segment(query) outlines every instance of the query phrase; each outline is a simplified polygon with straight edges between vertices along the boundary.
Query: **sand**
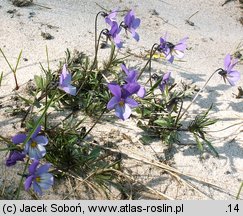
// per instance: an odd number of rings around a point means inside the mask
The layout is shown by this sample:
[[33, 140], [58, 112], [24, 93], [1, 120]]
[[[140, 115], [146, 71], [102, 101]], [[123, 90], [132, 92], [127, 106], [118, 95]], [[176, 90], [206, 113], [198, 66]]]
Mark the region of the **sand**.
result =
[[[129, 47], [132, 53], [139, 54], [145, 50], [149, 50], [154, 43], [159, 42], [159, 38], [168, 32], [170, 41], [176, 42], [185, 36], [189, 37], [188, 48], [183, 62], [177, 62], [173, 65], [157, 62], [152, 64], [154, 71], [159, 73], [170, 70], [173, 78], [177, 81], [183, 80], [195, 84], [200, 88], [211, 74], [218, 68], [223, 67], [223, 59], [227, 53], [234, 53], [239, 45], [243, 46], [243, 27], [239, 20], [241, 16], [240, 5], [238, 1], [233, 1], [222, 6], [225, 0], [210, 0], [206, 1], [180, 0], [124, 1], [100, 1], [98, 6], [95, 1], [67, 0], [54, 1], [42, 0], [34, 1], [37, 5], [19, 8], [14, 6], [7, 0], [0, 0], [0, 46], [13, 65], [21, 49], [23, 53], [17, 75], [20, 85], [24, 86], [35, 74], [41, 74], [40, 64], [46, 65], [45, 50], [48, 46], [51, 68], [56, 69], [67, 48], [71, 50], [76, 49], [92, 55], [94, 51], [94, 17], [101, 9], [99, 5], [108, 9], [113, 9], [115, 5], [122, 9], [133, 8], [137, 16], [142, 20], [139, 32], [141, 40], [137, 43], [131, 39], [125, 39], [125, 43], [120, 55], [125, 54]], [[188, 118], [198, 114], [199, 109], [204, 111], [213, 103], [213, 107], [210, 116], [220, 119], [214, 127], [209, 128], [211, 139], [220, 156], [216, 158], [211, 153], [204, 153], [202, 158], [195, 145], [187, 145], [194, 142], [188, 137], [183, 137], [183, 145], [174, 145], [174, 154], [169, 164], [182, 172], [219, 186], [222, 190], [215, 189], [211, 186], [197, 182], [192, 181], [203, 193], [196, 192], [187, 186], [183, 186], [170, 176], [163, 174], [162, 170], [153, 166], [149, 168], [141, 163], [133, 172], [142, 174], [137, 178], [149, 186], [164, 193], [174, 199], [220, 199], [225, 200], [234, 198], [243, 179], [243, 139], [242, 132], [243, 128], [242, 119], [243, 101], [233, 96], [238, 93], [237, 86], [243, 86], [243, 79], [233, 87], [225, 84], [220, 76], [214, 76], [204, 91], [190, 110], [191, 114]], [[135, 119], [130, 119], [124, 123], [118, 120], [114, 125], [107, 122], [101, 122], [93, 132], [98, 136], [119, 130], [117, 137], [127, 134], [132, 137], [135, 143], [121, 141], [118, 145], [121, 150], [125, 147], [138, 152], [151, 160], [156, 160], [154, 151], [161, 155], [166, 147], [159, 141], [155, 141], [149, 146], [144, 146], [137, 140], [141, 134], [141, 130], [137, 128]], [[0, 103], [3, 107], [0, 111], [0, 135], [10, 137], [16, 133], [19, 126], [19, 119], [5, 114], [10, 98], [14, 93], [14, 80], [12, 74], [2, 56], [0, 56], [0, 70], [4, 75], [0, 93]], [[4, 182], [16, 181], [12, 169], [6, 171], [3, 164], [1, 171], [7, 176], [1, 175], [0, 187]], [[138, 69], [143, 67], [145, 63], [142, 59], [132, 56], [127, 60], [127, 64]], [[54, 190], [46, 194], [45, 199], [62, 199], [64, 195]], [[100, 52], [100, 59], [108, 55], [109, 51], [105, 49]], [[43, 33], [49, 33], [52, 37], [49, 41], [43, 38]], [[106, 26], [101, 18], [98, 24], [100, 30]], [[190, 20], [195, 26], [190, 25], [185, 21], [196, 12], [197, 12]], [[237, 67], [243, 77], [243, 67], [240, 63]], [[0, 157], [2, 162], [6, 159], [2, 153]], [[23, 193], [22, 198], [31, 198]], [[133, 162], [126, 160], [128, 166]]]

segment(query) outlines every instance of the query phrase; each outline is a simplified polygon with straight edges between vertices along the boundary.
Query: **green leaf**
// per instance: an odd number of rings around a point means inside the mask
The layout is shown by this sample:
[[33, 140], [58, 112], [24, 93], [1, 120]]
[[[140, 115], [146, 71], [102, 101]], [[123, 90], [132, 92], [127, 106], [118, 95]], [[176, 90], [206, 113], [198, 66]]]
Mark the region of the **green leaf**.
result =
[[113, 177], [110, 175], [106, 175], [98, 174], [100, 175], [96, 175], [95, 178], [101, 180], [109, 180]]
[[219, 155], [215, 148], [212, 146], [211, 142], [207, 141], [209, 140], [204, 139], [204, 140], [210, 149], [211, 150], [214, 152], [217, 157], [219, 157]]
[[153, 140], [151, 137], [147, 135], [144, 135], [140, 138], [138, 139], [145, 145], [150, 145]]
[[157, 88], [161, 82], [163, 78], [162, 76], [159, 80], [158, 78], [158, 81], [153, 85], [149, 91], [148, 95], [150, 92], [154, 92], [152, 91]]
[[0, 86], [1, 86], [3, 78], [3, 71], [0, 75]]
[[23, 97], [19, 95], [18, 96], [19, 98], [23, 100], [26, 104], [27, 105], [32, 105], [34, 103], [32, 101]]
[[159, 120], [155, 120], [154, 123], [162, 127], [165, 127], [169, 125], [169, 122], [164, 119], [157, 119]]
[[34, 78], [36, 85], [38, 89], [44, 89], [44, 82], [42, 77], [40, 76], [35, 75]]
[[89, 156], [90, 159], [94, 159], [99, 157], [100, 153], [100, 148], [96, 147], [98, 148], [94, 148], [91, 152]]
[[203, 150], [203, 146], [202, 142], [201, 142], [196, 134], [194, 134], [195, 139], [197, 144], [198, 149], [202, 152]]

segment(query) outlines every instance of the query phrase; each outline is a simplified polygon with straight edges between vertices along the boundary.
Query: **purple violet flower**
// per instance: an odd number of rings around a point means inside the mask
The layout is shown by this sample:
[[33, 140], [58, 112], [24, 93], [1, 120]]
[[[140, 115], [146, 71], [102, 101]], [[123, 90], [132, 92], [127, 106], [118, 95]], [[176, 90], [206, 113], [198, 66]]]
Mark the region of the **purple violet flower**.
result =
[[[28, 142], [26, 143], [24, 152], [28, 154], [31, 159], [40, 159], [45, 156], [46, 152], [46, 150], [44, 146], [48, 144], [48, 140], [47, 137], [40, 135], [37, 134], [41, 131], [41, 126], [39, 126], [33, 134]], [[19, 142], [24, 142], [24, 141], [27, 137], [27, 135], [23, 134], [22, 133], [22, 138], [19, 137]]]
[[36, 167], [39, 165], [39, 161], [35, 159], [29, 167], [29, 174], [24, 184], [25, 190], [29, 190], [29, 189], [33, 184], [33, 188], [35, 192], [39, 195], [42, 195], [42, 189], [46, 190], [50, 188], [53, 184], [54, 183], [54, 179], [52, 174], [48, 173], [49, 167], [50, 169], [51, 164], [47, 164], [43, 165], [38, 168]]
[[[145, 88], [138, 83], [137, 80], [138, 75], [136, 70], [128, 70], [124, 64], [121, 65], [122, 70], [126, 73], [127, 76], [125, 80], [126, 82], [127, 83], [123, 85], [124, 88], [129, 89], [131, 88], [129, 86], [136, 86], [137, 84], [138, 91], [136, 92], [137, 96], [141, 97], [139, 98], [144, 98], [144, 97], [146, 93], [146, 92]], [[131, 87], [133, 88], [135, 87]]]
[[111, 83], [107, 85], [109, 89], [113, 95], [113, 96], [110, 100], [107, 105], [107, 108], [110, 110], [115, 109], [115, 115], [119, 118], [123, 120], [125, 120], [129, 118], [131, 114], [131, 108], [137, 107], [138, 105], [138, 103], [133, 99], [128, 97], [130, 96], [139, 90], [137, 85], [130, 85], [129, 88], [120, 87], [118, 84], [114, 83]]
[[124, 18], [124, 28], [129, 31], [132, 35], [133, 38], [137, 41], [139, 41], [139, 36], [137, 32], [136, 33], [136, 29], [139, 27], [140, 23], [140, 19], [139, 18], [135, 18], [135, 15], [133, 10], [130, 10], [126, 15]]
[[112, 12], [106, 15], [105, 18], [105, 22], [111, 26], [113, 21], [116, 21], [117, 11], [119, 9], [115, 9], [113, 10], [112, 11]]
[[67, 65], [65, 63], [63, 66], [62, 72], [60, 76], [59, 84], [59, 88], [64, 91], [68, 94], [75, 96], [76, 94], [76, 87], [72, 86], [71, 83], [71, 75], [68, 71], [67, 69]]
[[165, 56], [167, 60], [171, 63], [173, 63], [174, 59], [174, 55], [175, 56], [180, 59], [184, 57], [184, 52], [186, 48], [186, 44], [185, 44], [188, 37], [186, 37], [182, 39], [175, 45], [170, 42], [167, 41], [167, 34], [165, 34], [164, 39], [162, 36], [160, 39], [160, 44], [158, 50], [160, 52], [164, 53]]
[[121, 48], [122, 46], [122, 44], [119, 33], [120, 33], [121, 29], [121, 27], [119, 27], [117, 22], [116, 21], [112, 21], [111, 24], [111, 28], [108, 33], [105, 34], [107, 35], [109, 39], [112, 39], [115, 44], [118, 48]]
[[21, 152], [14, 150], [15, 151], [10, 151], [10, 153], [6, 161], [6, 166], [9, 166], [7, 167], [15, 165], [17, 161], [24, 161], [24, 159], [26, 155], [22, 152]]
[[164, 91], [166, 86], [169, 81], [171, 74], [171, 72], [168, 72], [164, 74], [161, 82], [159, 85], [159, 89], [161, 90], [162, 93]]
[[[24, 159], [26, 155], [23, 151], [13, 150], [12, 151], [11, 150], [7, 159], [6, 158], [6, 163], [5, 163], [7, 167], [15, 165], [17, 162], [18, 161], [24, 161]], [[13, 137], [12, 138], [12, 142], [16, 145], [21, 144], [19, 143], [23, 143], [26, 138], [26, 135], [24, 134], [18, 134]], [[20, 148], [21, 150], [21, 147]]]
[[240, 72], [233, 70], [233, 68], [238, 62], [238, 60], [236, 59], [232, 59], [230, 55], [231, 54], [227, 54], [224, 60], [224, 69], [222, 69], [222, 68], [217, 71], [219, 71], [218, 74], [220, 74], [223, 78], [226, 84], [226, 78], [230, 85], [232, 86], [236, 85], [236, 83], [240, 78]]

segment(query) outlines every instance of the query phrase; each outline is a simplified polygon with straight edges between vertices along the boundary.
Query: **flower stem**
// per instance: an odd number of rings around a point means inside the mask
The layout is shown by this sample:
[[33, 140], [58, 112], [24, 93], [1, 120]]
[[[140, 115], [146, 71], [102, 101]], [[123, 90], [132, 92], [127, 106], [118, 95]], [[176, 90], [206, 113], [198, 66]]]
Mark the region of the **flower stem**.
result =
[[20, 182], [18, 188], [16, 196], [16, 200], [18, 200], [19, 199], [20, 191], [21, 188], [23, 183], [24, 178], [24, 174], [26, 173], [27, 168], [29, 164], [30, 158], [28, 158], [28, 160], [26, 162], [23, 173], [22, 174]]
[[58, 123], [50, 129], [47, 130], [52, 131], [55, 129], [65, 121], [71, 117], [73, 115], [74, 115], [75, 112], [78, 112], [76, 111], [73, 111], [67, 115], [62, 121]]
[[95, 19], [95, 56], [93, 64], [91, 68], [91, 72], [92, 71], [95, 64], [96, 64], [98, 51], [99, 42], [100, 36], [99, 37], [98, 41], [97, 38], [97, 31], [98, 33], [97, 24], [99, 15], [103, 13], [104, 14], [106, 13], [102, 11], [101, 11], [97, 13]]
[[104, 31], [109, 31], [107, 29], [103, 29], [100, 33], [98, 39], [96, 43], [95, 54], [94, 60], [92, 66], [91, 65], [91, 70], [89, 71], [92, 71], [96, 65], [97, 63], [97, 59], [99, 44], [100, 40], [102, 35]]
[[4, 149], [0, 149], [0, 152], [3, 151], [16, 150], [19, 148], [15, 146], [11, 147], [5, 148]]
[[213, 73], [211, 75], [200, 90], [199, 90], [191, 102], [184, 111], [178, 118], [177, 122], [179, 121], [188, 110], [190, 107], [192, 105], [199, 95], [204, 89], [208, 83], [215, 74], [216, 73], [220, 70], [218, 69]]
[[[57, 92], [55, 92], [50, 100], [46, 105], [44, 110], [42, 114], [39, 118], [30, 132], [25, 140], [23, 144], [25, 146], [29, 140], [30, 140], [32, 136], [40, 124], [40, 123], [45, 115], [48, 109], [53, 101], [56, 94], [55, 93]], [[25, 166], [22, 177], [21, 178], [18, 189], [16, 197], [17, 200], [19, 197], [20, 189], [23, 182], [24, 175], [26, 171], [28, 164], [30, 160], [31, 159], [28, 159]]]
[[87, 132], [86, 132], [82, 138], [83, 139], [88, 135], [98, 122], [101, 118], [102, 117], [106, 110], [106, 108], [104, 108], [102, 112], [98, 118]]
[[102, 11], [101, 11], [97, 13], [95, 19], [95, 54], [97, 51], [97, 23], [98, 17], [101, 13], [105, 13]]
[[[50, 65], [49, 58], [48, 49], [46, 45], [46, 53], [48, 68], [48, 72], [47, 72], [49, 75], [50, 71]], [[45, 99], [45, 105], [47, 105], [48, 94], [47, 93], [48, 89], [48, 85], [46, 82], [45, 91], [46, 92]], [[45, 113], [44, 124], [44, 130], [48, 129], [47, 128], [47, 115], [48, 117], [47, 113]], [[46, 76], [46, 80], [48, 80], [47, 74]]]
[[[157, 50], [158, 49], [154, 47], [159, 45], [156, 43], [152, 46], [152, 47], [150, 51], [150, 57], [143, 68], [142, 69], [137, 79], [139, 79], [148, 65], [149, 63], [150, 65], [150, 70], [151, 70], [151, 61], [153, 56]], [[151, 75], [151, 71], [150, 71], [150, 75]]]
[[179, 120], [179, 119], [182, 109], [183, 105], [183, 101], [180, 97], [181, 104], [180, 109], [175, 122], [175, 126], [176, 128]]
[[7, 144], [11, 144], [13, 143], [6, 138], [0, 135], [0, 139], [3, 141], [9, 143]]

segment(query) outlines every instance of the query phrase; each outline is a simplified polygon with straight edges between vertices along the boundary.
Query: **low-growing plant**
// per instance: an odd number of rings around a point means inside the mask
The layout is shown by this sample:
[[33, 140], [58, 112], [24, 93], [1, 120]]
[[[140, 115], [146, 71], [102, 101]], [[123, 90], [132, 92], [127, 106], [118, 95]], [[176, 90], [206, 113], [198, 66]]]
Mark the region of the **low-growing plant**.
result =
[[[238, 61], [228, 53], [224, 60], [224, 68], [217, 69], [209, 78], [200, 90], [184, 84], [172, 83], [171, 76], [174, 74], [170, 71], [159, 74], [151, 74], [153, 58], [156, 54], [163, 57], [163, 61], [167, 61], [171, 64], [179, 59], [183, 58], [186, 51], [188, 37], [185, 37], [175, 44], [169, 41], [167, 35], [160, 38], [160, 43], [156, 43], [152, 46], [149, 57], [143, 68], [139, 70], [129, 68], [125, 63], [127, 57], [119, 58], [116, 50], [124, 47], [121, 35], [122, 28], [138, 42], [140, 38], [137, 29], [140, 25], [140, 19], [136, 18], [133, 10], [128, 10], [122, 22], [118, 25], [117, 14], [124, 11], [113, 10], [109, 13], [102, 11], [98, 13], [95, 19], [95, 54], [92, 59], [85, 54], [77, 51], [73, 54], [67, 49], [65, 60], [60, 63], [58, 70], [54, 71], [50, 69], [48, 49], [46, 52], [48, 67], [46, 68], [40, 63], [43, 75], [34, 77], [35, 85], [28, 98], [19, 94], [17, 95], [24, 103], [27, 108], [21, 124], [25, 131], [12, 136], [11, 140], [1, 136], [1, 140], [7, 144], [7, 148], [0, 150], [9, 152], [6, 161], [6, 166], [14, 166], [19, 160], [25, 164], [21, 177], [16, 197], [18, 198], [24, 182], [24, 188], [28, 191], [32, 186], [35, 193], [42, 196], [42, 191], [50, 188], [54, 183], [54, 178], [60, 178], [68, 174], [91, 181], [107, 193], [110, 184], [124, 193], [120, 171], [122, 171], [121, 160], [119, 155], [106, 150], [97, 144], [97, 139], [90, 140], [86, 138], [105, 113], [114, 110], [116, 117], [124, 121], [133, 116], [137, 121], [137, 125], [147, 133], [142, 139], [146, 144], [150, 144], [151, 138], [158, 137], [170, 147], [177, 142], [180, 142], [180, 133], [191, 133], [194, 138], [198, 148], [202, 153], [205, 144], [218, 157], [218, 152], [213, 146], [207, 136], [207, 128], [215, 123], [216, 119], [211, 119], [208, 115], [213, 106], [212, 104], [206, 111], [202, 111], [193, 118], [189, 117], [186, 123], [184, 118], [186, 113], [213, 76], [217, 73], [233, 87], [240, 78], [240, 73], [234, 69]], [[102, 63], [99, 60], [100, 41], [103, 37], [106, 46], [110, 41], [110, 57]], [[13, 73], [16, 85], [15, 91], [19, 88], [16, 75], [22, 52], [20, 52], [15, 68], [11, 66], [4, 52], [0, 49], [1, 53]], [[50, 117], [51, 113], [63, 111], [68, 109], [69, 113], [55, 125]], [[98, 37], [97, 21], [101, 14], [108, 27], [101, 30]], [[143, 87], [140, 79], [147, 70], [150, 76]], [[89, 115], [94, 121], [93, 125], [88, 128], [84, 121]], [[191, 102], [184, 108], [185, 101], [192, 98]], [[132, 115], [133, 109], [135, 109], [136, 114]]]

